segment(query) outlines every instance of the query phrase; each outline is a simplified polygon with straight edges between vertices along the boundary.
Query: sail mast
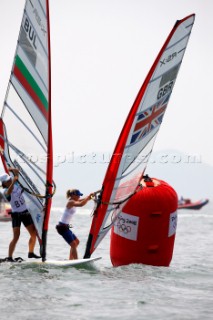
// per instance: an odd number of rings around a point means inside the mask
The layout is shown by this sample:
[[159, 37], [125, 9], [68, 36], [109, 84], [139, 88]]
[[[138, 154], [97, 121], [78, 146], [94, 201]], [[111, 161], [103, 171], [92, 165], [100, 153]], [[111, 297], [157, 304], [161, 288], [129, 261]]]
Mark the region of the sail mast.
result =
[[46, 198], [45, 211], [43, 227], [42, 236], [42, 240], [41, 253], [42, 261], [46, 261], [46, 255], [47, 237], [48, 227], [51, 207], [52, 201], [52, 196], [53, 185], [52, 187], [53, 179], [53, 154], [52, 131], [52, 123], [51, 100], [51, 57], [50, 34], [50, 28], [49, 5], [49, 0], [46, 0], [47, 23], [48, 45], [48, 90], [49, 88], [48, 94], [49, 100], [48, 98], [49, 103], [48, 112], [48, 133], [47, 156], [47, 168], [46, 191]]

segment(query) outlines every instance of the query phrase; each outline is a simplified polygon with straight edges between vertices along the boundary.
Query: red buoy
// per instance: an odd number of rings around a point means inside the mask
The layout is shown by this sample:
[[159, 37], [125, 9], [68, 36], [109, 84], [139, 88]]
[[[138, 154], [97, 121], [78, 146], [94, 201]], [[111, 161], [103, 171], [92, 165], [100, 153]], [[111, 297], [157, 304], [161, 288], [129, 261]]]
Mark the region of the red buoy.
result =
[[156, 266], [169, 266], [172, 258], [176, 231], [177, 219], [177, 212], [178, 198], [174, 189], [164, 181], [152, 178], [145, 182], [143, 178], [142, 182], [143, 188], [130, 198], [119, 214], [111, 232], [110, 249], [110, 256], [113, 266], [119, 266], [134, 263], [139, 263]]

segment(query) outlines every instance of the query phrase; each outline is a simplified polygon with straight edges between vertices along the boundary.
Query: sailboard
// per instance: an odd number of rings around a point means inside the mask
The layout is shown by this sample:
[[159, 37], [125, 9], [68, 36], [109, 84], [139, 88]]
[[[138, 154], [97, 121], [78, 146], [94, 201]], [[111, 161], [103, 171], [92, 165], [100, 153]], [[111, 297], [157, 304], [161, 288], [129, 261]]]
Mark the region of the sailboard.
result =
[[134, 195], [140, 187], [140, 182], [143, 177], [156, 137], [160, 127], [174, 87], [181, 64], [184, 56], [195, 18], [194, 13], [181, 20], [176, 21], [148, 74], [137, 96], [131, 109], [121, 132], [113, 153], [105, 175], [101, 190], [96, 196], [92, 222], [88, 238], [84, 257], [88, 259], [96, 249], [112, 226], [128, 199]]
[[46, 251], [47, 235], [51, 204], [51, 199], [55, 191], [55, 185], [53, 181], [53, 159], [52, 136], [51, 113], [51, 78], [50, 45], [49, 0], [26, 0], [11, 73], [2, 111], [0, 121], [0, 147], [2, 162], [6, 173], [11, 166], [19, 169], [19, 183], [22, 188], [27, 207], [33, 219], [40, 245], [40, 250], [43, 262], [46, 258]]
[[0, 263], [4, 263], [9, 264], [12, 266], [17, 266], [15, 265], [23, 266], [27, 266], [31, 267], [35, 266], [48, 267], [74, 267], [90, 265], [92, 263], [101, 259], [101, 257], [94, 257], [86, 259], [66, 260], [44, 260], [46, 261], [36, 260], [32, 261], [28, 260], [26, 261], [18, 258], [16, 262], [0, 261]]
[[22, 262], [22, 263], [27, 264], [31, 264], [48, 266], [65, 267], [72, 267], [78, 266], [87, 265], [93, 262], [97, 261], [101, 259], [101, 257], [97, 257], [95, 258], [82, 259], [70, 260], [59, 260], [61, 261], [53, 260], [47, 260], [43, 262], [41, 261], [35, 261], [31, 262], [31, 261]]

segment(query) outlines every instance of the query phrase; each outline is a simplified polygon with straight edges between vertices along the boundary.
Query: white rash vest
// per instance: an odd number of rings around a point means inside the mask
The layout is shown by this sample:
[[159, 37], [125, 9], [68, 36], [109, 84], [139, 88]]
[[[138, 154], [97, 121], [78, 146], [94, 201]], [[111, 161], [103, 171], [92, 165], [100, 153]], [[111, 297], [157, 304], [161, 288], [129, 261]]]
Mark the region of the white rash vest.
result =
[[22, 193], [23, 193], [23, 189], [18, 185], [20, 184], [15, 183], [13, 187], [13, 190], [11, 194], [9, 195], [5, 195], [9, 201], [12, 209], [12, 212], [22, 212], [27, 210], [27, 209], [24, 197]]
[[76, 208], [74, 207], [70, 207], [72, 208], [67, 209], [69, 208], [65, 208], [64, 212], [61, 218], [60, 222], [64, 224], [70, 224], [70, 222], [73, 216], [76, 211]]

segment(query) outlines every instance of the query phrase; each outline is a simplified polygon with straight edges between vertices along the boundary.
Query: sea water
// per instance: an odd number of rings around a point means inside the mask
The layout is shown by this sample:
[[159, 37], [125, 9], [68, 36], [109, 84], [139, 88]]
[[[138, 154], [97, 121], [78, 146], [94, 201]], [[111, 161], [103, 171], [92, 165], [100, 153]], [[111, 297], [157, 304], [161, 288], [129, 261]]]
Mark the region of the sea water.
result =
[[[213, 319], [213, 239], [212, 235], [213, 225], [213, 206], [211, 202], [199, 211], [179, 210], [178, 215], [178, 223], [173, 258], [170, 267], [156, 267], [139, 264], [135, 264], [114, 268], [111, 263], [109, 255], [109, 246], [110, 236], [106, 237], [93, 255], [103, 257], [92, 266], [77, 268], [40, 267], [19, 265], [14, 266], [6, 263], [0, 265], [0, 319], [44, 320], [69, 319], [81, 320], [92, 319], [120, 319], [124, 320], [135, 319], [183, 320], [202, 319]], [[47, 258], [59, 260], [69, 258], [69, 247], [56, 231], [55, 226], [62, 212], [62, 208], [53, 206], [48, 237]], [[79, 209], [73, 220], [73, 230], [79, 238], [81, 242], [79, 246], [79, 258], [83, 256], [84, 251], [91, 220], [90, 209]], [[12, 230], [10, 222], [0, 222], [0, 257], [6, 257], [8, 245], [11, 238]], [[28, 248], [28, 234], [23, 226], [14, 257], [20, 256], [26, 260]], [[38, 245], [35, 252], [39, 252]]]

